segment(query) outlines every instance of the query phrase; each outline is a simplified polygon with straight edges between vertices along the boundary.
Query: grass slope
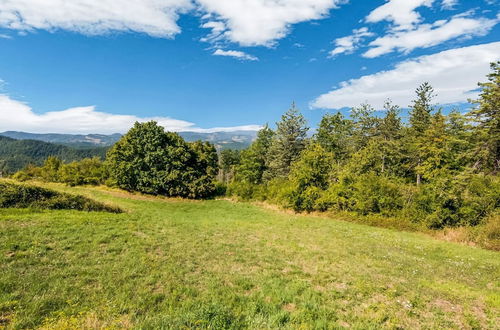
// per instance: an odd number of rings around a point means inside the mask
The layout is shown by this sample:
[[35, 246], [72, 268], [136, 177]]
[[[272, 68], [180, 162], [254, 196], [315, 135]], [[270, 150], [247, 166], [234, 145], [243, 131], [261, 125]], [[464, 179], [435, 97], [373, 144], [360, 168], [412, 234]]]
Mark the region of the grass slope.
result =
[[499, 253], [435, 240], [420, 234], [406, 233], [317, 217], [297, 216], [266, 210], [253, 205], [226, 201], [190, 201], [144, 197], [98, 188], [68, 188], [52, 185], [60, 190], [87, 195], [104, 202], [118, 205], [129, 212], [121, 214], [0, 209], [0, 327], [17, 328], [82, 328], [114, 327], [157, 328], [208, 327], [215, 328], [334, 328], [351, 327], [360, 329], [379, 328], [498, 328], [500, 307], [500, 260]]

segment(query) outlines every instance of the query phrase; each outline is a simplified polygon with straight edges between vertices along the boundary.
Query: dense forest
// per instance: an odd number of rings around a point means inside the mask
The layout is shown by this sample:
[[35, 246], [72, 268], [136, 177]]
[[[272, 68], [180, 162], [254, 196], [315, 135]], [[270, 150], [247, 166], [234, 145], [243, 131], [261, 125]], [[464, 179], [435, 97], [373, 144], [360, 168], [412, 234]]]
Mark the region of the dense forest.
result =
[[82, 148], [76, 148], [60, 145], [40, 141], [30, 140], [18, 140], [7, 137], [0, 136], [0, 176], [4, 176], [16, 172], [30, 164], [37, 166], [42, 165], [45, 160], [50, 156], [54, 156], [66, 162], [80, 160], [91, 157], [98, 157], [104, 159], [108, 148], [104, 147]]
[[465, 114], [455, 110], [445, 114], [433, 101], [435, 93], [431, 85], [426, 82], [417, 88], [406, 119], [402, 118], [400, 107], [387, 100], [382, 116], [367, 103], [352, 109], [348, 118], [339, 112], [325, 115], [314, 134], [310, 135], [306, 120], [294, 105], [284, 114], [274, 130], [266, 125], [246, 150], [224, 150], [218, 158], [214, 146], [207, 142], [186, 142], [179, 134], [167, 132], [155, 122], [137, 124], [110, 149], [104, 163], [97, 158], [67, 163], [64, 158], [50, 157], [41, 168], [32, 166], [13, 175], [19, 180], [36, 179], [74, 184], [105, 184], [144, 193], [195, 198], [204, 198], [224, 193], [240, 199], [268, 201], [296, 211], [322, 211], [349, 212], [364, 216], [372, 214], [418, 223], [427, 228], [437, 229], [449, 226], [476, 226], [497, 213], [500, 203], [500, 85], [500, 62], [492, 63], [487, 82], [478, 84], [481, 90], [478, 100], [470, 100], [474, 108]]

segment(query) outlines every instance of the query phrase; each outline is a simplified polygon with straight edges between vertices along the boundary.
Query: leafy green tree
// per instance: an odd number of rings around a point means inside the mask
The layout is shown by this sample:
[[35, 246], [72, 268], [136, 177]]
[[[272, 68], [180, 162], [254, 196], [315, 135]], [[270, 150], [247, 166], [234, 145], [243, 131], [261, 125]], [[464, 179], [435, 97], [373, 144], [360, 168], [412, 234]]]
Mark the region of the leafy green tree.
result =
[[286, 178], [289, 174], [292, 163], [297, 160], [301, 152], [305, 148], [306, 142], [306, 136], [309, 129], [306, 120], [293, 103], [290, 109], [282, 116], [281, 121], [277, 123], [277, 129], [268, 152], [267, 159], [267, 165], [268, 169], [264, 175], [267, 180], [275, 178]]
[[44, 164], [41, 170], [42, 179], [46, 181], [58, 182], [60, 178], [59, 177], [59, 173], [60, 169], [63, 164], [62, 160], [60, 158], [52, 156], [49, 156], [44, 163]]
[[349, 155], [352, 148], [353, 123], [350, 119], [345, 119], [343, 115], [339, 112], [335, 114], [325, 114], [322, 118], [318, 128], [317, 132], [314, 136], [315, 141], [321, 145], [326, 151], [333, 153], [336, 160], [339, 163], [345, 160]]
[[474, 167], [480, 167], [490, 171], [497, 172], [500, 170], [500, 60], [491, 64], [491, 72], [488, 76], [488, 82], [483, 83], [479, 83], [481, 90], [478, 100], [472, 101], [473, 103], [477, 104], [477, 108], [471, 113], [477, 124], [476, 134], [478, 142], [478, 146], [476, 150], [476, 162]]
[[235, 167], [239, 165], [241, 160], [241, 152], [238, 150], [229, 149], [225, 149], [220, 152], [220, 181], [227, 183], [232, 181], [234, 177]]
[[146, 193], [196, 198], [209, 196], [216, 189], [211, 179], [216, 171], [216, 162], [214, 162], [213, 148], [211, 152], [204, 143], [196, 143], [191, 146], [182, 139], [178, 134], [166, 132], [155, 121], [144, 123], [135, 123], [134, 127], [118, 141], [108, 153], [107, 158], [111, 177], [118, 187], [128, 190]]
[[316, 208], [316, 201], [320, 196], [322, 191], [327, 189], [330, 181], [329, 177], [332, 167], [334, 157], [333, 153], [326, 151], [319, 143], [312, 143], [303, 151], [300, 158], [293, 165], [292, 170], [289, 176], [289, 180], [292, 188], [288, 194], [289, 202], [296, 211], [302, 210], [311, 211]]

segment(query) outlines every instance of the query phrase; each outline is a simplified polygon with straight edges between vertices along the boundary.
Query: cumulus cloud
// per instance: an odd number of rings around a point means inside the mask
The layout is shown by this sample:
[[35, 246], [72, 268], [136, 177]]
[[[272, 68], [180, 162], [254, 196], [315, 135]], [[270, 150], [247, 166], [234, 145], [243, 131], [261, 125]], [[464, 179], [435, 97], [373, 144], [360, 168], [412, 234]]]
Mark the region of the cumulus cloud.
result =
[[388, 0], [385, 4], [375, 9], [366, 17], [366, 21], [370, 23], [375, 23], [383, 21], [390, 21], [395, 25], [394, 30], [404, 30], [411, 29], [416, 24], [420, 23], [422, 19], [420, 15], [416, 10], [418, 8], [424, 6], [430, 7], [435, 0]]
[[252, 61], [256, 61], [259, 59], [256, 57], [241, 51], [217, 49], [213, 54], [213, 55], [220, 56], [225, 56], [232, 57], [236, 58], [240, 60]]
[[353, 34], [342, 38], [337, 38], [333, 43], [337, 46], [333, 50], [329, 52], [329, 57], [334, 57], [337, 55], [347, 53], [345, 54], [349, 54], [359, 47], [358, 46], [365, 37], [369, 37], [375, 35], [367, 30], [369, 29], [365, 27], [353, 30]]
[[16, 130], [37, 133], [80, 133], [84, 134], [91, 133], [111, 134], [112, 133], [123, 133], [133, 126], [136, 121], [143, 122], [152, 120], [156, 121], [170, 131], [218, 132], [223, 131], [248, 130], [257, 130], [261, 127], [257, 125], [251, 125], [231, 127], [220, 127], [204, 129], [198, 127], [193, 123], [186, 121], [165, 117], [151, 117], [145, 118], [129, 115], [120, 115], [96, 111], [95, 106], [70, 108], [66, 110], [49, 112], [42, 114], [36, 114], [31, 107], [24, 103], [13, 99], [6, 95], [0, 95], [0, 131]]
[[283, 38], [289, 33], [291, 25], [302, 22], [326, 17], [331, 10], [344, 0], [251, 0], [196, 0], [200, 6], [200, 10], [207, 14], [203, 17], [206, 21], [203, 27], [212, 29], [212, 33], [206, 40], [213, 41], [226, 40], [237, 43], [243, 46], [272, 46], [276, 40]]
[[364, 57], [373, 58], [395, 51], [401, 51], [407, 53], [417, 48], [426, 48], [437, 45], [443, 42], [460, 37], [464, 37], [481, 36], [486, 34], [499, 22], [498, 18], [491, 19], [483, 18], [475, 18], [467, 17], [470, 13], [453, 16], [450, 20], [441, 20], [431, 24], [420, 24], [415, 29], [406, 31], [397, 31], [376, 39], [368, 44], [372, 48], [363, 54]]
[[101, 34], [113, 31], [132, 31], [146, 33], [152, 36], [163, 37], [171, 37], [181, 31], [176, 22], [180, 13], [193, 7], [190, 0], [64, 0], [1, 0], [0, 5], [0, 27], [24, 31], [36, 29], [50, 30], [61, 29], [74, 31], [86, 34]]
[[491, 43], [454, 49], [445, 51], [431, 55], [423, 56], [396, 64], [394, 69], [364, 76], [360, 78], [342, 82], [338, 88], [320, 96], [311, 103], [311, 107], [316, 108], [338, 109], [356, 106], [365, 101], [378, 109], [382, 109], [385, 99], [390, 98], [397, 104], [406, 107], [414, 97], [414, 91], [417, 86], [426, 81], [430, 82], [438, 95], [435, 101], [441, 104], [448, 104], [464, 102], [469, 98], [474, 98], [478, 96], [477, 82], [485, 80], [485, 76], [489, 71], [489, 63], [500, 59], [500, 42]]
[[331, 9], [344, 0], [199, 0], [32, 0], [0, 0], [0, 27], [24, 31], [37, 29], [50, 30], [63, 29], [88, 34], [101, 34], [116, 31], [134, 31], [157, 37], [171, 37], [181, 31], [177, 23], [180, 12], [202, 13], [204, 22], [203, 27], [211, 30], [211, 34], [202, 40], [209, 41], [227, 40], [245, 46], [270, 45], [287, 35], [293, 24], [326, 17]]

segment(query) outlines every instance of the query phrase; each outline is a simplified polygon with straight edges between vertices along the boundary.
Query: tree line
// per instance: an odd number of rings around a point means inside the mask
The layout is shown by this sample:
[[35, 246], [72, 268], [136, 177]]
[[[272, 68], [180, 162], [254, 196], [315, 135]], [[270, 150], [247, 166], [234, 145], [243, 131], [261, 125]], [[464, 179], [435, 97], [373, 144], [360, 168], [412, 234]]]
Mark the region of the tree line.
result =
[[430, 84], [425, 83], [417, 88], [414, 99], [409, 107], [409, 120], [403, 120], [400, 107], [387, 100], [382, 116], [368, 104], [353, 108], [347, 118], [341, 112], [324, 115], [315, 133], [311, 136], [305, 119], [293, 103], [273, 130], [267, 125], [259, 131], [256, 139], [248, 148], [241, 151], [223, 150], [219, 157], [214, 146], [207, 142], [187, 142], [175, 133], [167, 132], [155, 122], [138, 123], [110, 149], [104, 162], [96, 158], [66, 163], [55, 157], [48, 158], [42, 167], [30, 166], [14, 175], [19, 180], [35, 179], [63, 182], [73, 185], [86, 184], [105, 184], [143, 193], [192, 198], [204, 198], [223, 193], [246, 200], [265, 200], [299, 211], [346, 211], [364, 215], [377, 214], [411, 220], [431, 228], [462, 225], [478, 225], [488, 216], [496, 212], [500, 205], [500, 114], [500, 62], [492, 63], [487, 82], [479, 84], [481, 91], [478, 99], [471, 102], [476, 106], [466, 114], [454, 110], [446, 115], [434, 103], [435, 92]]
[[349, 119], [339, 113], [327, 114], [323, 117], [315, 134], [309, 138], [306, 120], [294, 105], [284, 114], [274, 130], [266, 126], [259, 132], [256, 141], [243, 152], [223, 151], [221, 159], [222, 177], [229, 185], [228, 194], [245, 199], [267, 200], [298, 211], [348, 211], [363, 214], [378, 214], [401, 217], [425, 224], [429, 228], [460, 225], [476, 225], [500, 207], [500, 181], [497, 175], [500, 168], [500, 61], [491, 65], [492, 71], [486, 83], [480, 83], [481, 92], [478, 100], [470, 101], [477, 106], [465, 115], [456, 110], [446, 115], [433, 102], [435, 94], [431, 85], [426, 82], [416, 89], [415, 97], [410, 106], [408, 122], [402, 121], [400, 108], [389, 101], [385, 102], [384, 116], [377, 116], [375, 111], [368, 103], [352, 109]]

